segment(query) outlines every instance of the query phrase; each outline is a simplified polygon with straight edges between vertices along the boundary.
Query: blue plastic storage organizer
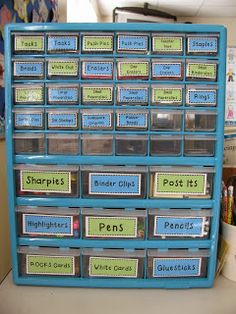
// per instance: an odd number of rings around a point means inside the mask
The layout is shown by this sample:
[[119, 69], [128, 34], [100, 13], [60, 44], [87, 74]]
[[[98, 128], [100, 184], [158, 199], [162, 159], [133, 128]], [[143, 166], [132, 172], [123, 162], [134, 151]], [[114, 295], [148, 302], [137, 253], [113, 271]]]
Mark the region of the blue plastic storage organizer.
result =
[[225, 61], [226, 31], [224, 27], [207, 25], [143, 24], [54, 24], [8, 25], [5, 31], [5, 73], [7, 128], [7, 158], [13, 275], [15, 284], [61, 286], [146, 288], [165, 288], [210, 287], [214, 283], [218, 234], [223, 143], [225, 76]]

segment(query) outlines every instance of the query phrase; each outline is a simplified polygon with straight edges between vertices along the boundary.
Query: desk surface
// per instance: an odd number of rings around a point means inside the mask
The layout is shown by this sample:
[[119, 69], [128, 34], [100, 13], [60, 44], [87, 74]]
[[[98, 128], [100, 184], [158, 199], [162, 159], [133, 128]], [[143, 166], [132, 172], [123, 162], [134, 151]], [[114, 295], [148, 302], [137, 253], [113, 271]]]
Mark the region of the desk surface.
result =
[[171, 314], [236, 314], [236, 282], [231, 281], [221, 276], [216, 280], [214, 288], [210, 289], [167, 290], [149, 289], [145, 290], [129, 289], [94, 289], [37, 287], [15, 286], [12, 282], [10, 273], [0, 287], [0, 314], [65, 314], [107, 314], [129, 314], [142, 314], [146, 313]]

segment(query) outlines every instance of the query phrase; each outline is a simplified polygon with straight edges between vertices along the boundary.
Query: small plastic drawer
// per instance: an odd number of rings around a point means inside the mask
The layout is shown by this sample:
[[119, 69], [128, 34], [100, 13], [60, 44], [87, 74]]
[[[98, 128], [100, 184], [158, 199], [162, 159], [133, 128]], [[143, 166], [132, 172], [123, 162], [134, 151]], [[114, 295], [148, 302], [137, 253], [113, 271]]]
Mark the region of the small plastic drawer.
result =
[[183, 48], [184, 34], [178, 33], [180, 34], [172, 33], [165, 33], [161, 32], [152, 35], [152, 53], [156, 54], [175, 55], [182, 55], [183, 53]]
[[149, 136], [145, 135], [121, 134], [123, 135], [116, 135], [116, 155], [131, 155], [146, 156], [147, 154], [147, 149], [148, 137]]
[[96, 249], [83, 249], [83, 277], [88, 278], [108, 278], [117, 279], [122, 278], [135, 279], [144, 277], [144, 266], [145, 250], [130, 250], [128, 251], [120, 249], [104, 249], [100, 250]]
[[45, 96], [44, 91], [44, 84], [15, 84], [13, 85], [14, 95], [14, 104], [16, 105], [20, 104], [29, 105], [33, 104], [34, 105], [43, 105]]
[[82, 147], [82, 154], [85, 155], [112, 155], [113, 153], [113, 135], [109, 134], [83, 134], [81, 135]]
[[125, 105], [129, 106], [136, 105], [146, 105], [148, 104], [149, 94], [149, 90], [147, 85], [141, 84], [124, 84], [126, 85], [119, 84], [121, 85], [117, 85], [116, 91], [117, 99], [117, 104], [120, 105]]
[[14, 123], [15, 129], [25, 130], [32, 129], [44, 129], [44, 109], [38, 108], [39, 109], [29, 108], [20, 108], [18, 109], [13, 109], [12, 111], [14, 115]]
[[117, 71], [117, 79], [120, 80], [138, 80], [136, 79], [144, 80], [148, 80], [149, 76], [149, 61], [146, 59], [117, 59], [117, 65], [116, 63]]
[[46, 110], [47, 116], [47, 125], [48, 129], [57, 129], [61, 130], [67, 129], [74, 130], [78, 129], [79, 126], [78, 117], [79, 110], [75, 109], [48, 109]]
[[146, 220], [146, 210], [116, 209], [99, 209], [82, 209], [83, 233], [83, 238], [88, 239], [100, 239], [104, 240], [109, 239], [135, 239], [144, 240], [145, 236]]
[[49, 33], [46, 35], [47, 45], [47, 52], [50, 53], [57, 54], [78, 53], [79, 51], [79, 38], [78, 33], [66, 32], [68, 33], [62, 33], [56, 32], [58, 33]]
[[186, 135], [184, 138], [184, 155], [187, 156], [214, 156], [215, 154], [215, 144], [216, 138], [215, 136], [193, 135]]
[[209, 238], [211, 219], [213, 214], [211, 210], [207, 209], [207, 210], [202, 209], [197, 210], [183, 209], [149, 209], [148, 216], [148, 223], [149, 227], [148, 236], [149, 239], [181, 239], [198, 238], [205, 239]]
[[184, 64], [182, 60], [174, 59], [152, 59], [152, 80], [183, 80], [184, 72]]
[[83, 84], [81, 87], [81, 101], [82, 105], [113, 105], [114, 98], [113, 91], [113, 86], [109, 84], [88, 84], [90, 85]]
[[200, 132], [201, 131], [212, 132], [216, 130], [216, 121], [217, 113], [216, 111], [204, 110], [186, 110], [185, 113], [185, 131], [191, 131], [195, 132], [196, 131]]
[[80, 109], [81, 117], [81, 128], [84, 130], [112, 130], [113, 128], [113, 110], [111, 109], [82, 109], [81, 111]]
[[175, 85], [165, 84], [159, 85], [153, 84], [151, 87], [151, 105], [155, 105], [174, 106], [181, 106], [183, 103], [183, 89], [184, 89], [183, 85]]
[[77, 58], [65, 58], [63, 59], [57, 58], [46, 59], [47, 65], [47, 78], [49, 79], [53, 79], [55, 78], [59, 80], [62, 79], [69, 78], [74, 79], [78, 78], [79, 74], [79, 59]]
[[113, 78], [113, 71], [114, 73], [113, 67], [114, 69], [113, 63], [113, 59], [107, 59], [103, 58], [105, 59], [89, 59], [81, 60], [81, 72], [82, 70], [81, 77], [83, 79], [97, 79], [99, 80], [103, 79], [112, 80]]
[[48, 154], [53, 155], [79, 155], [80, 153], [80, 138], [79, 134], [59, 133], [50, 133], [46, 135], [47, 137], [47, 142]]
[[151, 135], [150, 140], [150, 152], [151, 156], [180, 156], [181, 154], [182, 136], [180, 135]]
[[113, 53], [114, 49], [113, 46], [113, 42], [114, 34], [112, 33], [108, 33], [104, 32], [102, 33], [91, 32], [87, 33], [81, 33], [82, 41], [82, 53], [90, 54], [91, 53], [100, 54], [104, 53], [105, 54]]
[[117, 53], [124, 53], [147, 54], [149, 50], [149, 37], [147, 33], [135, 33], [129, 32], [131, 33], [118, 33], [117, 36]]
[[148, 126], [148, 114], [149, 114], [148, 110], [142, 110], [138, 109], [134, 110], [124, 109], [119, 109], [121, 110], [116, 110], [116, 129], [119, 130], [147, 130]]
[[214, 174], [215, 171], [213, 167], [199, 167], [189, 166], [183, 167], [179, 166], [150, 166], [150, 198], [164, 198], [173, 199], [177, 198], [190, 199], [210, 199], [212, 195]]
[[187, 85], [186, 88], [186, 106], [211, 107], [216, 107], [218, 98], [218, 87], [215, 85]]
[[51, 197], [79, 197], [79, 166], [51, 165], [32, 165], [16, 164], [14, 167], [15, 173], [16, 196], [25, 196], [40, 197], [44, 196]]
[[207, 277], [207, 273], [208, 265], [210, 254], [209, 250], [201, 249], [193, 251], [186, 249], [169, 249], [164, 251], [160, 249], [155, 249], [147, 251], [147, 278], [151, 279], [170, 278], [194, 278]]
[[73, 105], [78, 104], [79, 100], [79, 85], [77, 84], [47, 84], [47, 103], [50, 105]]
[[23, 206], [18, 206], [16, 209], [18, 229], [18, 235], [21, 237], [35, 237], [51, 238], [55, 237], [60, 238], [79, 238], [80, 234], [80, 229], [79, 218], [80, 210], [77, 208], [53, 207], [45, 207]]
[[151, 111], [151, 130], [166, 131], [180, 131], [182, 127], [182, 111], [178, 110], [164, 110], [154, 109], [152, 110]]
[[188, 34], [187, 37], [187, 54], [190, 55], [198, 55], [215, 56], [218, 54], [219, 36], [218, 34], [206, 34], [200, 33], [198, 34]]
[[12, 33], [13, 38], [14, 42], [13, 49], [14, 54], [44, 54], [45, 46], [45, 44], [44, 33], [32, 32], [26, 33], [28, 32], [20, 33], [22, 32], [18, 32], [16, 33]]
[[45, 138], [44, 133], [33, 133], [29, 132], [31, 133], [17, 133], [13, 134], [14, 146], [15, 155], [16, 154], [24, 154], [29, 155], [33, 154], [36, 155], [41, 154], [39, 155], [45, 154]]
[[146, 185], [147, 167], [143, 166], [81, 166], [82, 180], [83, 184], [82, 188], [83, 198], [113, 198], [124, 199], [129, 198], [134, 199], [143, 199], [146, 194]]
[[16, 80], [22, 80], [31, 79], [33, 80], [38, 79], [43, 79], [44, 77], [44, 59], [13, 59], [13, 78]]
[[31, 247], [22, 246], [17, 249], [19, 264], [19, 270], [20, 276], [28, 277], [29, 276], [59, 276], [80, 277], [81, 272], [80, 267], [80, 249], [63, 248], [43, 247], [37, 247], [29, 246]]
[[186, 61], [186, 80], [199, 81], [199, 80], [204, 81], [217, 81], [218, 62], [206, 60], [189, 59], [187, 60]]

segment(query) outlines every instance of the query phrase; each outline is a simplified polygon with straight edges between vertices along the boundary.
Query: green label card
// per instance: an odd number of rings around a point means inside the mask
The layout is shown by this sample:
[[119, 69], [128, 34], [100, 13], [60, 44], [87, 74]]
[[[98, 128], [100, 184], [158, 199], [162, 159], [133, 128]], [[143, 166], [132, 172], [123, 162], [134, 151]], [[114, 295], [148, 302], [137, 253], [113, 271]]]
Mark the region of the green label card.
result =
[[176, 195], [184, 194], [199, 195], [206, 195], [206, 174], [186, 173], [155, 173], [154, 181], [154, 196], [158, 196], [159, 194]]
[[159, 37], [153, 37], [153, 51], [156, 52], [182, 52], [183, 50], [182, 41], [182, 37], [161, 37], [157, 36]]
[[83, 50], [88, 51], [98, 51], [96, 50], [105, 51], [113, 51], [113, 36], [83, 36]]
[[21, 187], [21, 191], [30, 192], [48, 192], [63, 193], [67, 193], [67, 194], [71, 193], [71, 172], [51, 171], [35, 171], [21, 170], [20, 173]]
[[117, 65], [119, 65], [119, 75], [122, 76], [126, 77], [130, 77], [135, 76], [133, 77], [140, 76], [148, 76], [148, 63], [146, 62], [121, 62]]
[[106, 258], [100, 257], [90, 257], [89, 260], [89, 276], [92, 277], [118, 277], [133, 278], [137, 278], [138, 268], [138, 259], [124, 258], [112, 258], [104, 257]]
[[152, 101], [155, 103], [182, 103], [182, 88], [153, 88], [152, 93], [153, 91], [153, 97]]
[[136, 238], [137, 236], [137, 218], [127, 217], [107, 217], [87, 216], [86, 219], [86, 237], [99, 237], [104, 238], [108, 237], [125, 238]]
[[42, 103], [44, 99], [44, 94], [43, 87], [36, 87], [20, 88], [16, 87], [15, 90], [15, 102], [18, 103]]
[[189, 63], [187, 66], [187, 74], [186, 72], [187, 77], [212, 79], [215, 80], [216, 78], [216, 73], [217, 65], [215, 64], [196, 63]]
[[19, 36], [19, 35], [15, 37], [15, 51], [44, 51], [44, 37], [42, 36]]
[[26, 274], [45, 275], [69, 275], [74, 276], [75, 274], [75, 268], [74, 257], [72, 256], [53, 256], [33, 255], [26, 255]]
[[49, 60], [48, 63], [48, 75], [63, 76], [77, 76], [78, 74], [78, 61], [76, 60], [71, 60], [69, 61], [65, 59], [66, 60]]
[[83, 91], [82, 95], [84, 103], [85, 102], [102, 102], [100, 101], [107, 102], [111, 102], [112, 100], [112, 87], [102, 87], [98, 86], [94, 87], [92, 86], [90, 87], [83, 87]]

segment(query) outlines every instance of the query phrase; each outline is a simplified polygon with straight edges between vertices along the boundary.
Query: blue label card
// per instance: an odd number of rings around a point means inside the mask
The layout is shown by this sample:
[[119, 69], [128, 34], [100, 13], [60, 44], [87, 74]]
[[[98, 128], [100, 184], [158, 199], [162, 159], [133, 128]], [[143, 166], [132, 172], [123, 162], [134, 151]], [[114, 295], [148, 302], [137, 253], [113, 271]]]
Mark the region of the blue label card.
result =
[[61, 103], [61, 102], [65, 103], [69, 103], [74, 102], [72, 103], [78, 102], [78, 92], [79, 94], [78, 88], [74, 87], [66, 87], [62, 86], [64, 87], [48, 87], [48, 102], [51, 103]]
[[128, 112], [128, 111], [124, 113], [117, 113], [117, 127], [132, 128], [147, 128], [147, 113], [138, 113]]
[[48, 36], [48, 51], [63, 51], [61, 50], [68, 51], [75, 51], [77, 50], [78, 42], [78, 37], [75, 35], [66, 35], [68, 36], [62, 35], [52, 35]]
[[136, 88], [131, 87], [125, 88], [126, 87], [122, 87], [118, 88], [118, 102], [123, 103], [142, 103], [146, 104], [148, 101], [148, 88]]
[[201, 265], [202, 259], [200, 258], [154, 258], [153, 261], [153, 277], [193, 277], [200, 276], [201, 272]]
[[15, 113], [15, 127], [36, 127], [38, 128], [43, 127], [43, 113]]
[[208, 90], [192, 89], [188, 89], [187, 93], [187, 97], [186, 102], [187, 100], [187, 104], [200, 105], [211, 105], [215, 106], [217, 101], [216, 102], [217, 96], [217, 91], [215, 90]]
[[189, 217], [159, 216], [155, 216], [154, 219], [154, 236], [197, 236], [202, 237], [204, 233], [205, 218], [203, 217], [199, 218], [193, 217]]
[[73, 236], [73, 216], [65, 216], [47, 215], [25, 214], [23, 214], [22, 217], [23, 220], [22, 223], [23, 234], [28, 235], [36, 234], [39, 235], [48, 235], [63, 236], [61, 235]]
[[146, 52], [148, 49], [148, 36], [144, 35], [118, 35], [118, 45], [117, 50], [120, 51], [130, 51], [128, 50], [135, 51]]
[[189, 38], [188, 36], [188, 53], [217, 53], [218, 51], [218, 38], [209, 36], [209, 37], [194, 36], [190, 36]]
[[61, 128], [59, 127], [68, 128], [77, 128], [78, 126], [78, 124], [77, 113], [72, 113], [63, 112], [59, 113], [48, 113], [48, 127], [51, 128]]
[[141, 174], [137, 174], [107, 173], [89, 173], [89, 195], [105, 195], [128, 196], [141, 196]]
[[111, 128], [111, 113], [82, 113], [82, 128], [87, 129], [102, 129]]
[[14, 76], [26, 76], [35, 77], [39, 77], [43, 76], [44, 72], [44, 65], [43, 61], [34, 61], [30, 62], [26, 61], [15, 61], [14, 64]]
[[152, 77], [157, 78], [181, 78], [182, 76], [182, 63], [178, 62], [178, 63], [173, 62], [169, 63], [165, 62], [166, 63], [158, 62], [154, 62], [152, 65]]
[[89, 78], [94, 78], [98, 77], [98, 78], [102, 77], [107, 78], [112, 78], [113, 76], [113, 62], [109, 62], [89, 61], [85, 61], [83, 62], [82, 73], [82, 77]]

